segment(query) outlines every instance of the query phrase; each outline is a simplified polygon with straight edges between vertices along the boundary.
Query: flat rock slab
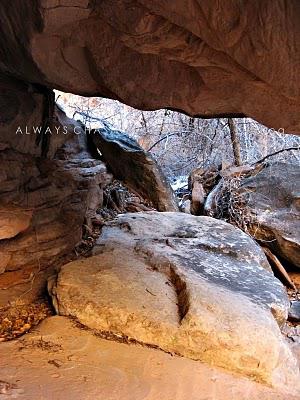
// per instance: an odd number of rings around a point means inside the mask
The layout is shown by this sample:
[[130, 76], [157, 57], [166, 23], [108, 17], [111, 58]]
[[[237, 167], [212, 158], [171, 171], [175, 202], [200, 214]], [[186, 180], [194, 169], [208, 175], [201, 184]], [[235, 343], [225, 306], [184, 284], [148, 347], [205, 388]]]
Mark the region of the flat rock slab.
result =
[[96, 147], [100, 150], [101, 154], [116, 178], [122, 181], [145, 198], [151, 201], [156, 209], [160, 211], [178, 211], [178, 204], [171, 186], [158, 165], [150, 153], [145, 151], [135, 140], [131, 138], [125, 133], [105, 127], [94, 130], [94, 134], [90, 134], [91, 139]]
[[0, 344], [0, 368], [1, 372], [0, 389], [0, 400], [18, 399], [23, 400], [69, 400], [158, 400], [258, 400], [297, 400], [299, 396], [293, 395], [287, 390], [277, 391], [242, 377], [229, 374], [222, 370], [191, 360], [170, 355], [157, 350], [135, 345], [129, 345], [101, 339], [90, 332], [76, 327], [73, 321], [63, 317], [55, 316], [46, 320], [31, 333], [15, 341]]
[[229, 224], [207, 217], [196, 217], [180, 213], [163, 213], [152, 212], [120, 215], [111, 227], [106, 227], [96, 249], [99, 254], [90, 258], [69, 263], [62, 268], [57, 279], [48, 284], [58, 314], [75, 317], [85, 326], [115, 338], [121, 338], [149, 345], [170, 353], [205, 362], [247, 375], [272, 384], [280, 384], [290, 378], [290, 374], [298, 375], [298, 367], [287, 345], [283, 342], [279, 328], [273, 316], [282, 321], [287, 313], [288, 301], [283, 287], [271, 273], [263, 253], [251, 238]]

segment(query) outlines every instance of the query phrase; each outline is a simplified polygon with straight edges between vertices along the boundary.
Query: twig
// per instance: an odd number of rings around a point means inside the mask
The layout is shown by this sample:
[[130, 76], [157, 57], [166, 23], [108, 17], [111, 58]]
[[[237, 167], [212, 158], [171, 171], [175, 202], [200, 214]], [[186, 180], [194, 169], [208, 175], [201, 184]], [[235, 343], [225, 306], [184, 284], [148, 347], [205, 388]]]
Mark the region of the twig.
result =
[[146, 291], [153, 296], [157, 296], [156, 295], [146, 288]]

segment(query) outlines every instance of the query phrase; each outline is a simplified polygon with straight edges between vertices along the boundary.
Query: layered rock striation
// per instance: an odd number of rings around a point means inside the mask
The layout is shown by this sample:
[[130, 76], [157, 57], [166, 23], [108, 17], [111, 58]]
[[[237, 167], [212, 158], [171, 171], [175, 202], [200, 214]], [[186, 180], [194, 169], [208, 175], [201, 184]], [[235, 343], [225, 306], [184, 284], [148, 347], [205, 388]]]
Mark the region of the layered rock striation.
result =
[[[68, 119], [62, 111], [56, 108], [54, 114], [48, 122], [52, 132], [40, 138], [40, 142], [37, 146], [38, 133], [34, 132], [33, 127], [42, 128], [44, 121], [48, 94], [40, 91], [31, 92], [27, 86], [15, 81], [7, 88], [8, 100], [5, 110], [6, 114], [1, 114], [0, 162], [1, 166], [0, 177], [0, 308], [8, 305], [31, 302], [41, 295], [45, 287], [47, 278], [58, 267], [61, 258], [71, 254], [76, 246], [81, 240], [83, 223], [95, 212], [101, 201], [101, 190], [112, 178], [103, 162], [93, 159], [88, 152], [83, 128], [80, 124]], [[41, 155], [43, 146], [47, 148], [47, 157]], [[80, 134], [74, 135], [75, 125]], [[67, 132], [63, 134], [64, 126]]]

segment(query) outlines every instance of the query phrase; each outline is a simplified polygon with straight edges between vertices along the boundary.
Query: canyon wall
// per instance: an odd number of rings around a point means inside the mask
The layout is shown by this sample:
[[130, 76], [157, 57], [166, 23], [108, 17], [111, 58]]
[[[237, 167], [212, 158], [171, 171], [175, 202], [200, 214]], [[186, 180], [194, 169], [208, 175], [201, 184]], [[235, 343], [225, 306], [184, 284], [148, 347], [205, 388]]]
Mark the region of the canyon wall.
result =
[[[0, 87], [6, 95], [6, 111], [1, 117], [0, 161], [1, 165], [0, 178], [0, 308], [10, 304], [31, 302], [36, 299], [44, 290], [47, 278], [60, 266], [66, 256], [72, 257], [75, 246], [81, 241], [83, 224], [86, 218], [93, 214], [101, 201], [102, 187], [112, 179], [103, 162], [91, 158], [86, 149], [84, 130], [81, 125], [67, 118], [61, 110], [55, 108], [51, 124], [52, 134], [47, 134], [48, 148], [47, 157], [41, 157], [42, 148], [45, 144], [45, 138], [41, 138], [40, 144], [36, 144], [37, 135], [33, 130], [43, 125], [45, 99], [49, 94], [30, 90], [28, 86], [12, 80], [9, 84]], [[74, 127], [81, 135], [74, 134]], [[63, 128], [67, 126], [67, 133], [63, 133]]]

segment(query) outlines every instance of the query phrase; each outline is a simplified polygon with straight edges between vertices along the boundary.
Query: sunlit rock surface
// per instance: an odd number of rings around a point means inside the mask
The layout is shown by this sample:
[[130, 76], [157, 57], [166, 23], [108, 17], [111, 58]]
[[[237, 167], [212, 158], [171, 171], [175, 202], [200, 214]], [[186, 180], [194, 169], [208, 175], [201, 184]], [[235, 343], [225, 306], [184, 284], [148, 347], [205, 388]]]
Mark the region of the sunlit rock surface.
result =
[[207, 217], [198, 217], [177, 213], [164, 213], [150, 212], [119, 216], [116, 222], [106, 228], [94, 251], [97, 255], [91, 258], [72, 262], [62, 267], [57, 279], [52, 279], [48, 285], [58, 314], [76, 317], [82, 324], [116, 338], [127, 338], [159, 348], [165, 351], [225, 368], [273, 384], [280, 378], [284, 383], [289, 378], [287, 372], [297, 375], [298, 367], [282, 337], [273, 315], [280, 324], [285, 320], [289, 303], [284, 288], [269, 270], [269, 266], [260, 248], [245, 234], [227, 223]]
[[[16, 1], [2, 1], [0, 5], [0, 71], [27, 82], [37, 83], [79, 94], [115, 98], [140, 109], [153, 109], [165, 107], [181, 110], [193, 115], [213, 116], [228, 115], [247, 115], [271, 127], [282, 128], [290, 132], [300, 133], [300, 91], [299, 54], [300, 32], [298, 28], [300, 5], [298, 0], [275, 0], [243, 2], [236, 0], [221, 3], [215, 0], [204, 1], [190, 0], [185, 1], [107, 0], [98, 1], [70, 0], [63, 2], [56, 0], [41, 0], [33, 2]], [[9, 93], [1, 93], [0, 108], [4, 110]]]

